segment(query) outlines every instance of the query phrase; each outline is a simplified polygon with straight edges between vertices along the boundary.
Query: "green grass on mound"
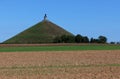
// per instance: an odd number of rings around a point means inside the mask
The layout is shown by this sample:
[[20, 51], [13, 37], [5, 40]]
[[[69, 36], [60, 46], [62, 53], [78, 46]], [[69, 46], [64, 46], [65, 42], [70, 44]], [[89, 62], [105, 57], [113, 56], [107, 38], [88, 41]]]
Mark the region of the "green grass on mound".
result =
[[118, 45], [84, 45], [80, 46], [35, 46], [21, 47], [0, 47], [0, 52], [16, 52], [31, 51], [71, 51], [86, 50], [120, 50], [120, 46]]
[[53, 43], [53, 41], [56, 36], [69, 35], [73, 35], [73, 34], [69, 32], [57, 25], [49, 21], [45, 20], [41, 22], [40, 22], [37, 24], [27, 29], [13, 37], [3, 42], [3, 43], [8, 44], [33, 44], [48, 43]]

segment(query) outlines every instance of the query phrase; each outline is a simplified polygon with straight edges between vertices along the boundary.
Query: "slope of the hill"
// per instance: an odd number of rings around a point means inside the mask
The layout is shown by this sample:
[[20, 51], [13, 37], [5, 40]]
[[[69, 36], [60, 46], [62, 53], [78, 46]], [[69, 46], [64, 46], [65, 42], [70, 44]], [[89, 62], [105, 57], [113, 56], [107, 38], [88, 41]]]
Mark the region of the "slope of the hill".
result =
[[43, 43], [52, 43], [54, 38], [57, 36], [66, 35], [73, 35], [73, 34], [65, 30], [59, 26], [47, 20], [43, 20], [43, 21], [31, 27], [15, 36], [9, 39], [2, 43], [13, 44], [28, 44]]

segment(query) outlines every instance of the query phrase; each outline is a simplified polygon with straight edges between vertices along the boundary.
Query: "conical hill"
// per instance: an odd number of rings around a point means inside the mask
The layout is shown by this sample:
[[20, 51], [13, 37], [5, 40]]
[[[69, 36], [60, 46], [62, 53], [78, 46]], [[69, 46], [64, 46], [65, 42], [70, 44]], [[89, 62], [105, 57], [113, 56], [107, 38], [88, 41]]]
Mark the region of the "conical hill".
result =
[[31, 44], [46, 43], [52, 43], [54, 38], [57, 36], [66, 35], [73, 35], [73, 34], [67, 31], [59, 26], [55, 24], [50, 21], [46, 20], [43, 20], [43, 21], [29, 28], [13, 37], [9, 39], [2, 43], [13, 44]]

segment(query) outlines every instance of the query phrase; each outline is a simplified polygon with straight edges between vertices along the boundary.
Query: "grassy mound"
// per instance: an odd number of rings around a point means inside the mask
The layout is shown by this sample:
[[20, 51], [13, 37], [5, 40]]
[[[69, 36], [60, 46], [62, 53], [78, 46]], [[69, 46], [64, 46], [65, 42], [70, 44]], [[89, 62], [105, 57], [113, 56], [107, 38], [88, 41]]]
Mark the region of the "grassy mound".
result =
[[2, 43], [13, 44], [29, 44], [44, 43], [52, 43], [54, 38], [57, 36], [66, 35], [74, 35], [69, 32], [65, 30], [59, 26], [47, 20], [43, 20], [43, 21], [31, 27], [15, 36], [9, 39]]

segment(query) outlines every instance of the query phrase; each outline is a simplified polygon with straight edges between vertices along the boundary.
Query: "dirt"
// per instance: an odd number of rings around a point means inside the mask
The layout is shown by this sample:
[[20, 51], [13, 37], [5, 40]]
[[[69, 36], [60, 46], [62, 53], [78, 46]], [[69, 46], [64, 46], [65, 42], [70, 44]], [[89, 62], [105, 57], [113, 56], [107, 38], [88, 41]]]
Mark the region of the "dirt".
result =
[[[23, 47], [28, 46], [26, 47], [31, 46], [79, 46], [86, 45], [90, 45], [92, 44], [84, 43], [80, 44], [82, 43], [49, 43], [47, 44], [0, 44], [0, 47]], [[99, 45], [97, 46], [102, 45], [115, 45], [113, 44], [101, 44], [93, 43], [92, 45]]]
[[38, 52], [8, 52], [10, 53], [5, 52], [1, 52], [0, 55], [0, 79], [120, 79], [120, 50], [108, 50], [102, 51], [104, 50], [98, 51], [94, 51], [90, 50], [92, 51], [62, 51]]

